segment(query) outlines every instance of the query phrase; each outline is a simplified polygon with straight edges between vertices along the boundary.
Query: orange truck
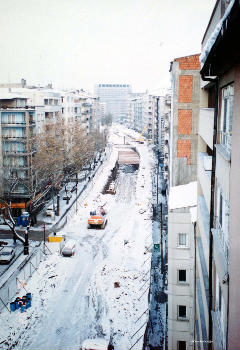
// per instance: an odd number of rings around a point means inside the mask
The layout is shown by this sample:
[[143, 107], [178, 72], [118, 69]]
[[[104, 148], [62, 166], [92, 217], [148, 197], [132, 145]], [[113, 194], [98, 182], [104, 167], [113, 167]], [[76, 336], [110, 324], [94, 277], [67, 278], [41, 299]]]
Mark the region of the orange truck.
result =
[[93, 228], [97, 228], [104, 229], [107, 223], [106, 212], [103, 207], [100, 207], [98, 211], [91, 211], [90, 213], [90, 217], [88, 220], [88, 227], [89, 229]]

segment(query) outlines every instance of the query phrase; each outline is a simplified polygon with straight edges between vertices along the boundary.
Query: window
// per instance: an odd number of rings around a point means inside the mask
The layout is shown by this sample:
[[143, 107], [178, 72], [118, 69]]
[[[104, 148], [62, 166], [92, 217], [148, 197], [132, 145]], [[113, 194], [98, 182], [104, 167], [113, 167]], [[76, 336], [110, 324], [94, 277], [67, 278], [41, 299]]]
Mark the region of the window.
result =
[[228, 85], [228, 86], [222, 89], [222, 104], [221, 113], [220, 134], [220, 142], [230, 153], [231, 149], [231, 142], [232, 128], [233, 112], [233, 108], [234, 90], [233, 85]]
[[187, 279], [186, 281], [186, 270], [178, 270], [178, 282], [181, 283], [186, 283]]
[[186, 318], [186, 306], [184, 305], [178, 305], [178, 317], [181, 318]]
[[16, 115], [9, 114], [8, 117], [8, 124], [12, 124], [16, 123]]
[[180, 350], [186, 350], [186, 341], [178, 341], [177, 344], [177, 349]]
[[187, 234], [185, 233], [179, 233], [178, 236], [178, 247], [187, 247]]

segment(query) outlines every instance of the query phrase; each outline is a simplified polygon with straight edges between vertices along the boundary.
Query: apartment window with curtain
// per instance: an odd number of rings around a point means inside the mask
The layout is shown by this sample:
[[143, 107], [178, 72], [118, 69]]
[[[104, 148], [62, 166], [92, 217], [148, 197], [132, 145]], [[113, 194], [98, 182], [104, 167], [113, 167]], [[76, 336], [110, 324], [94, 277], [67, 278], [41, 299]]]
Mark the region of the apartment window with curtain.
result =
[[232, 144], [231, 146], [232, 128], [233, 113], [234, 93], [234, 89], [233, 84], [227, 86], [222, 89], [222, 100], [221, 111], [220, 132], [220, 141], [221, 145], [225, 148], [227, 152], [231, 154], [231, 150]]
[[188, 238], [186, 233], [179, 233], [178, 235], [178, 239], [177, 244], [178, 248], [184, 248], [188, 247]]

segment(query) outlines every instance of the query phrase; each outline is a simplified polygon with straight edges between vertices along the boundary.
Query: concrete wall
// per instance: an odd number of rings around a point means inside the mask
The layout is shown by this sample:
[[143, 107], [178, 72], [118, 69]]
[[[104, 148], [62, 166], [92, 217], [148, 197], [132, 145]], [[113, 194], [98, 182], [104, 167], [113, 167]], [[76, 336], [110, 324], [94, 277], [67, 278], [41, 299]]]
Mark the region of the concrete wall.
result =
[[199, 68], [200, 68], [198, 55], [193, 55], [174, 60], [172, 67], [172, 77], [173, 81], [172, 85], [174, 89], [173, 94], [171, 122], [171, 145], [170, 178], [170, 186], [176, 186], [186, 184], [197, 179], [197, 136], [198, 130], [200, 82]]

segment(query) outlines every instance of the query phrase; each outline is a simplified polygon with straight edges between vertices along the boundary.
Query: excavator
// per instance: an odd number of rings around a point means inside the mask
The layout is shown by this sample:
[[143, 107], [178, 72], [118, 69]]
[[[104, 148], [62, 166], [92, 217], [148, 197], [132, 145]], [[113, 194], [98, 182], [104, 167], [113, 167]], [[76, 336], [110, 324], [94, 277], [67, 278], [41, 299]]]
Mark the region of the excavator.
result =
[[143, 134], [145, 133], [147, 129], [147, 124], [142, 131], [140, 135], [137, 140], [137, 142], [143, 144], [144, 142]]

